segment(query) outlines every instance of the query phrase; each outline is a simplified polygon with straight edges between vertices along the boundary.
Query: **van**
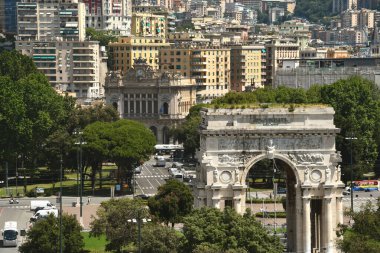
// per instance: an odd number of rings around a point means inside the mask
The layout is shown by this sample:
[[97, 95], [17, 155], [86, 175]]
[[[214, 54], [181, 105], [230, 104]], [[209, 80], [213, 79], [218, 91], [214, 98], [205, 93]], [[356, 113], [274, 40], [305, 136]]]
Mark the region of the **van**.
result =
[[184, 177], [182, 173], [175, 173], [173, 176], [173, 178], [181, 182], [183, 182], [183, 179]]
[[18, 233], [17, 222], [15, 221], [6, 221], [2, 232], [3, 238], [3, 246], [6, 247], [17, 247], [18, 245], [18, 237], [17, 239]]
[[50, 201], [46, 200], [33, 200], [31, 201], [30, 210], [33, 211], [38, 207], [44, 208], [47, 207], [54, 207], [54, 206]]
[[163, 156], [159, 156], [156, 161], [156, 167], [165, 167], [166, 165], [166, 161], [164, 157]]
[[31, 223], [32, 222], [36, 221], [42, 218], [45, 218], [51, 214], [52, 214], [56, 217], [58, 217], [58, 210], [56, 208], [52, 208], [50, 209], [43, 209], [36, 212], [30, 219]]

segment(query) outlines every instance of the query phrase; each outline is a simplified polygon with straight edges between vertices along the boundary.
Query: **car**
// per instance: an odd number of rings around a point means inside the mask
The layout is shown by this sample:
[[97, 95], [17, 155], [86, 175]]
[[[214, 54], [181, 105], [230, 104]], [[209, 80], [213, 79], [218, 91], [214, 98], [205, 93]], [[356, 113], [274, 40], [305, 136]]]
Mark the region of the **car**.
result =
[[14, 199], [12, 197], [9, 201], [9, 204], [19, 204], [19, 200], [18, 199]]
[[145, 200], [149, 199], [149, 196], [145, 194], [138, 194], [140, 195], [136, 195], [135, 198], [139, 198]]
[[137, 174], [139, 174], [143, 171], [142, 170], [141, 166], [137, 167], [136, 167], [134, 171], [136, 175]]

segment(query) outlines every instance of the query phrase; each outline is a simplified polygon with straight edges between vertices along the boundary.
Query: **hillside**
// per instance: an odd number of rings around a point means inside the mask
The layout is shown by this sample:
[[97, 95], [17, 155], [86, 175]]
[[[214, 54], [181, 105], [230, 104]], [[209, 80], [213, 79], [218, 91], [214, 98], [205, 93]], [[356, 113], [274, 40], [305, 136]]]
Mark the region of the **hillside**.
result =
[[297, 0], [297, 2], [295, 10], [295, 16], [298, 17], [306, 18], [308, 20], [313, 23], [325, 23], [327, 22], [329, 17], [333, 15], [332, 10], [332, 0]]

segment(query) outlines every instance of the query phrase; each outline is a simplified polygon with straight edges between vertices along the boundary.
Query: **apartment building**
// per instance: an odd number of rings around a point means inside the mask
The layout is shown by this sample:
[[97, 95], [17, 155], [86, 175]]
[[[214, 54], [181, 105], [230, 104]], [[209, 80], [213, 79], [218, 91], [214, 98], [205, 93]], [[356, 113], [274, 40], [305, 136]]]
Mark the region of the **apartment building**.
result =
[[132, 0], [82, 0], [85, 4], [86, 20], [86, 27], [91, 27], [98, 30], [102, 30], [111, 31], [122, 36], [126, 36], [130, 35], [131, 31], [132, 4]]
[[262, 54], [265, 54], [265, 47], [262, 45], [248, 45], [246, 46], [240, 45], [238, 46], [232, 46], [231, 49], [231, 90], [237, 91], [241, 91], [250, 90], [263, 87], [262, 78]]
[[78, 0], [70, 0], [66, 1], [62, 0], [41, 0], [37, 1], [29, 0], [23, 0], [17, 4], [17, 19], [18, 27], [17, 32], [18, 36], [17, 40], [27, 40], [31, 41], [40, 40], [55, 40], [60, 37], [64, 38], [64, 40], [81, 41], [85, 39], [85, 7], [83, 3], [78, 2]]
[[0, 33], [7, 33], [16, 34], [17, 32], [17, 13], [16, 9], [17, 3], [21, 0], [0, 0]]
[[184, 77], [190, 77], [193, 81], [194, 79], [197, 86], [197, 102], [209, 102], [214, 98], [225, 95], [230, 89], [230, 73], [231, 69], [230, 62], [230, 48], [224, 47], [214, 47], [197, 45], [197, 47], [192, 47], [185, 45], [172, 46], [173, 47], [160, 50], [160, 64], [162, 70], [178, 74]]
[[167, 15], [155, 14], [151, 12], [144, 13], [142, 12], [137, 12], [132, 14], [132, 26], [131, 31], [132, 35], [139, 37], [150, 36], [161, 38], [166, 38], [167, 34], [168, 24], [167, 19]]
[[52, 86], [59, 90], [69, 92], [74, 92], [77, 98], [98, 98], [104, 96], [104, 83], [100, 79], [101, 74], [105, 72], [105, 50], [100, 51], [99, 42], [95, 41], [16, 41], [16, 49], [23, 54], [31, 57], [39, 70], [47, 77]]
[[23, 54], [31, 57], [34, 61], [38, 69], [46, 75], [52, 86], [60, 92], [74, 93], [80, 104], [87, 100], [104, 97], [104, 81], [107, 70], [105, 48], [101, 49], [98, 41], [85, 41], [85, 5], [77, 0], [41, 0], [35, 1], [27, 0], [23, 0], [17, 5], [18, 35], [17, 33], [16, 49]]
[[282, 66], [284, 59], [295, 59], [299, 58], [299, 44], [293, 41], [288, 40], [284, 39], [275, 39], [265, 45], [266, 51], [266, 85], [272, 86], [273, 82], [274, 76], [278, 68]]
[[114, 71], [118, 70], [124, 73], [132, 68], [135, 60], [140, 58], [142, 59], [146, 59], [148, 65], [154, 70], [159, 70], [159, 50], [166, 47], [170, 46], [165, 39], [161, 38], [149, 37], [120, 37], [117, 42], [109, 43], [109, 54], [111, 58], [111, 65], [110, 70]]

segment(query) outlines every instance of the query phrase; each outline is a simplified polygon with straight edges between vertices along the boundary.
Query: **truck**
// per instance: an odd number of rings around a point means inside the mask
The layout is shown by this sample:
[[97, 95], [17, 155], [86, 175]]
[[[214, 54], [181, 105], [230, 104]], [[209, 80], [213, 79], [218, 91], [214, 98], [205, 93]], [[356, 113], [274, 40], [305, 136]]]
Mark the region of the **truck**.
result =
[[43, 208], [48, 207], [54, 207], [54, 206], [50, 201], [46, 200], [32, 200], [30, 206], [30, 210], [33, 211], [37, 208], [39, 207]]
[[48, 209], [43, 209], [36, 212], [30, 219], [31, 222], [34, 222], [42, 218], [45, 218], [51, 214], [55, 216], [56, 217], [58, 217], [58, 210], [55, 208], [52, 208]]
[[3, 246], [6, 247], [17, 247], [18, 245], [18, 233], [17, 222], [15, 221], [6, 221], [4, 225], [4, 228], [2, 232], [3, 238]]

